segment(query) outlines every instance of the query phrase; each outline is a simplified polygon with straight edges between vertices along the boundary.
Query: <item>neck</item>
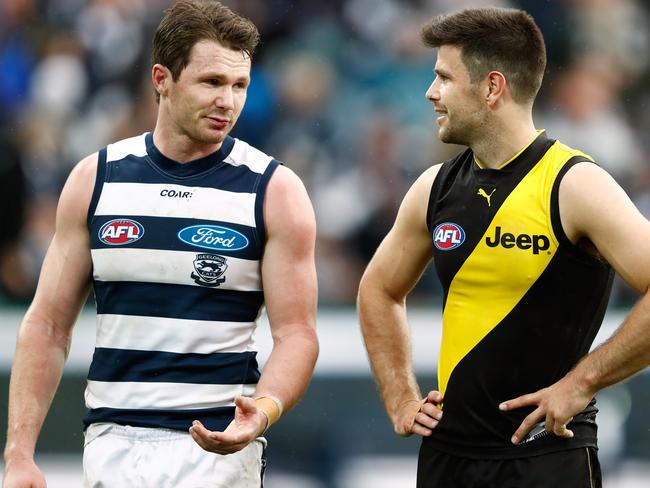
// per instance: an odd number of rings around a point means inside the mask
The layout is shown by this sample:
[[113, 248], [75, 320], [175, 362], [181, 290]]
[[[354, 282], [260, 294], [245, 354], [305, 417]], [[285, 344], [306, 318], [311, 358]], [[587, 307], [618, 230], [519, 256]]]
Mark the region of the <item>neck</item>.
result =
[[537, 135], [537, 131], [534, 125], [530, 111], [526, 113], [517, 114], [507, 118], [495, 118], [488, 124], [489, 128], [485, 135], [470, 146], [481, 165], [486, 168], [497, 169], [511, 159], [531, 142]]
[[215, 143], [204, 143], [191, 138], [188, 134], [179, 132], [171, 124], [166, 122], [166, 118], [161, 116], [159, 112], [155, 128], [153, 132], [153, 141], [158, 150], [167, 157], [179, 163], [185, 163], [196, 160], [209, 155], [217, 151], [222, 146], [223, 142]]

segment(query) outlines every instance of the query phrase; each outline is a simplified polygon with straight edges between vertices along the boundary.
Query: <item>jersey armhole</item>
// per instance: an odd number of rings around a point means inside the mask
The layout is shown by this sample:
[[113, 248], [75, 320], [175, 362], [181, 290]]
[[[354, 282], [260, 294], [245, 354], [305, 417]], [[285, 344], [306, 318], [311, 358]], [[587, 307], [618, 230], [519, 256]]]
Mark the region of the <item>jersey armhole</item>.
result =
[[282, 163], [276, 159], [272, 159], [259, 179], [255, 190], [256, 192], [255, 206], [256, 236], [261, 250], [266, 240], [266, 229], [264, 219], [264, 214], [263, 209], [266, 191], [269, 182], [271, 177], [275, 171]]
[[448, 163], [444, 163], [440, 168], [432, 183], [428, 201], [426, 217], [426, 226], [431, 234], [433, 231], [433, 221], [435, 217], [437, 203], [443, 179], [443, 174], [446, 173]]
[[577, 164], [585, 162], [596, 164], [595, 162], [582, 156], [574, 156], [567, 161], [558, 173], [554, 182], [551, 193], [551, 203], [550, 214], [552, 227], [560, 245], [564, 246], [568, 249], [572, 249], [576, 251], [580, 254], [587, 254], [570, 241], [563, 228], [560, 215], [559, 206], [559, 189], [562, 179], [571, 168]]
[[90, 228], [99, 200], [106, 176], [107, 166], [106, 159], [107, 161], [107, 149], [103, 148], [98, 153], [98, 157], [96, 177], [93, 191], [87, 214], [87, 226]]

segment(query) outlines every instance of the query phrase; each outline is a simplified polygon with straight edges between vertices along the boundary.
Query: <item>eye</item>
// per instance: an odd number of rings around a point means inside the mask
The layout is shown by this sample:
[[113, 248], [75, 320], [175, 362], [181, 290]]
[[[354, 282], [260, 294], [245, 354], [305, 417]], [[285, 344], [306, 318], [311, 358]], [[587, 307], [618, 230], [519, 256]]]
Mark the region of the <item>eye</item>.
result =
[[205, 78], [203, 82], [211, 86], [216, 87], [223, 86], [226, 82], [226, 80], [222, 77], [213, 77], [209, 78]]

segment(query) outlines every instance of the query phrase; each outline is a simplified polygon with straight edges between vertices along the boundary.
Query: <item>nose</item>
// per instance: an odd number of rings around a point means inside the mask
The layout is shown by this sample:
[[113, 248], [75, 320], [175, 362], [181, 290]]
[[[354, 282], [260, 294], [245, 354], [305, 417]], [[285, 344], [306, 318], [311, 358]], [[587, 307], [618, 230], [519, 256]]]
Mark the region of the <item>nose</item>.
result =
[[436, 77], [427, 90], [425, 94], [425, 96], [428, 100], [432, 102], [440, 100], [440, 94], [438, 89], [438, 85], [437, 83], [438, 77]]
[[218, 94], [215, 100], [215, 104], [222, 110], [234, 110], [234, 99], [233, 88], [229, 86], [223, 86], [218, 92]]

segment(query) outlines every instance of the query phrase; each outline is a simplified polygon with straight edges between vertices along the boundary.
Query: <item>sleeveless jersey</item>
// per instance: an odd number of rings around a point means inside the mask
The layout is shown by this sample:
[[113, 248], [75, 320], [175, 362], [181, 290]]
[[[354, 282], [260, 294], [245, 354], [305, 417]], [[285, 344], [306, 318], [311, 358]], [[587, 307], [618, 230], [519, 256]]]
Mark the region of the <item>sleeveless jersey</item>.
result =
[[613, 273], [606, 262], [572, 244], [562, 229], [558, 203], [559, 183], [568, 169], [578, 162], [591, 161], [587, 156], [550, 139], [542, 131], [533, 142], [500, 169], [480, 169], [470, 149], [443, 164], [432, 186], [426, 223], [433, 237], [434, 264], [444, 292], [442, 344], [438, 366], [439, 388], [444, 397], [442, 420], [424, 444], [455, 455], [478, 458], [515, 458], [570, 448], [596, 445], [595, 401], [570, 424], [576, 435], [572, 440], [543, 433], [515, 447], [509, 440], [532, 407], [502, 413], [497, 407], [501, 402], [549, 386], [561, 378], [587, 353], [600, 326], [607, 306]]
[[264, 243], [263, 200], [267, 184], [278, 162], [242, 141], [228, 137], [214, 154], [182, 165], [166, 157], [154, 146], [151, 132], [112, 144], [99, 152], [97, 177], [88, 217], [97, 317], [96, 345], [88, 376], [85, 398], [89, 411], [83, 423], [110, 422], [126, 425], [187, 430], [195, 418], [212, 430], [222, 430], [233, 420], [235, 395], [252, 396], [259, 377], [253, 333], [263, 304], [260, 264]]

